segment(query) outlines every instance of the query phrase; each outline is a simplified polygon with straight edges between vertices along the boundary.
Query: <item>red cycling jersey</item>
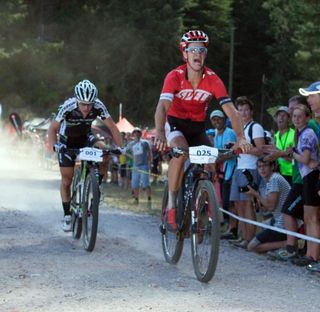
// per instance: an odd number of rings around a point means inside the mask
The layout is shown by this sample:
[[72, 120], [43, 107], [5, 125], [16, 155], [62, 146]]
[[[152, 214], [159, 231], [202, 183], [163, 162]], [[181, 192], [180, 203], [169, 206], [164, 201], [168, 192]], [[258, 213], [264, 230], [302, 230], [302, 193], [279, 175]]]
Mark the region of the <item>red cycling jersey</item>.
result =
[[169, 107], [168, 115], [181, 119], [188, 119], [194, 121], [202, 122], [205, 121], [208, 105], [213, 96], [217, 99], [220, 105], [231, 102], [231, 100], [222, 81], [213, 71], [206, 67], [204, 67], [204, 71], [202, 79], [196, 89], [194, 90], [187, 78], [187, 65], [185, 64], [176, 68], [168, 73], [165, 79], [160, 98], [164, 100], [168, 100], [173, 103]]

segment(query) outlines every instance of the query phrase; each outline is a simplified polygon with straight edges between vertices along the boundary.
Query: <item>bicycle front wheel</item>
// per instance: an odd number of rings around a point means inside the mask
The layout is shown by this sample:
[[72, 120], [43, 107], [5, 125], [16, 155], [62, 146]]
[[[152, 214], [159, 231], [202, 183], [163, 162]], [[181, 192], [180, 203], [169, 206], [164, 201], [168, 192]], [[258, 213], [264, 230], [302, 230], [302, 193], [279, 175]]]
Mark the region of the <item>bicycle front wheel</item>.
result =
[[192, 257], [194, 269], [197, 279], [202, 282], [209, 282], [214, 275], [217, 264], [219, 252], [220, 232], [219, 211], [215, 191], [212, 183], [207, 180], [200, 180], [195, 193], [193, 210], [192, 231], [192, 238], [191, 242], [192, 252]]
[[100, 194], [99, 185], [96, 177], [94, 172], [90, 171], [85, 180], [83, 199], [83, 214], [82, 218], [83, 234], [83, 245], [86, 250], [91, 252], [94, 248], [96, 240], [98, 225], [99, 204]]
[[161, 236], [163, 253], [166, 261], [171, 264], [176, 264], [179, 260], [181, 256], [183, 248], [184, 239], [180, 232], [174, 232], [168, 229], [166, 221], [167, 217], [166, 213], [168, 198], [168, 186], [166, 185], [164, 192], [162, 203], [162, 210], [161, 219], [162, 221], [160, 227]]
[[80, 169], [76, 169], [74, 173], [74, 175], [71, 190], [72, 190], [71, 195], [72, 193], [71, 202], [71, 219], [72, 231], [72, 235], [74, 239], [78, 239], [81, 237], [82, 229], [82, 219], [80, 215], [79, 216], [80, 206], [79, 208], [80, 203], [79, 196], [80, 196], [79, 191], [79, 185], [80, 176], [81, 174]]

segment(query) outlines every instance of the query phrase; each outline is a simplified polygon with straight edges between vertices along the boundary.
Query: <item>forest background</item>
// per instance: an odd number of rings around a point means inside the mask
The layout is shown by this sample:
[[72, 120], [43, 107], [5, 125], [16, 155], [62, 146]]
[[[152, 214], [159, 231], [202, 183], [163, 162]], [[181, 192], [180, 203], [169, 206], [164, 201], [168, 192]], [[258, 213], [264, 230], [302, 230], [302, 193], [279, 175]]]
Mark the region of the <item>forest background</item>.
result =
[[[26, 119], [36, 116], [47, 117], [67, 98], [73, 95], [73, 87], [80, 80], [87, 78], [96, 84], [99, 90], [99, 98], [105, 103], [117, 122], [119, 103], [123, 103], [123, 115], [135, 124], [152, 127], [155, 109], [166, 73], [183, 62], [178, 48], [181, 35], [188, 29], [201, 29], [208, 33], [210, 41], [207, 63], [224, 81], [233, 99], [241, 95], [248, 95], [255, 103], [255, 118], [268, 128], [272, 127], [272, 118], [265, 113], [268, 108], [286, 104], [289, 97], [296, 95], [299, 88], [319, 79], [320, 67], [320, 38], [319, 34], [320, 0], [138, 0], [0, 0], [0, 99], [5, 117], [15, 110]], [[210, 105], [210, 110], [216, 107], [214, 101]]]

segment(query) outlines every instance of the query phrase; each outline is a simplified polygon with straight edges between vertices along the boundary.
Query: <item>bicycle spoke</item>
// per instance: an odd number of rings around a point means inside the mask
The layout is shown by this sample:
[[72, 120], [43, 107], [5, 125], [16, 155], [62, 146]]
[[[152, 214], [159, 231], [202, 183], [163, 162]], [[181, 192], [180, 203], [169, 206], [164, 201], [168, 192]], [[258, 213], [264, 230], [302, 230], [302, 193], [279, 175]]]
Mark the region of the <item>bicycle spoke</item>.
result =
[[215, 271], [218, 258], [219, 242], [219, 219], [218, 208], [216, 198], [212, 184], [208, 181], [200, 181], [196, 193], [196, 197], [194, 211], [196, 218], [196, 222], [193, 229], [192, 242], [192, 255], [195, 272], [198, 279], [203, 282], [208, 282], [213, 276]]
[[98, 183], [95, 176], [94, 172], [90, 172], [85, 181], [84, 194], [83, 203], [84, 207], [83, 216], [83, 229], [84, 233], [83, 238], [84, 248], [88, 251], [92, 251], [95, 245], [98, 225], [99, 200], [100, 195]]

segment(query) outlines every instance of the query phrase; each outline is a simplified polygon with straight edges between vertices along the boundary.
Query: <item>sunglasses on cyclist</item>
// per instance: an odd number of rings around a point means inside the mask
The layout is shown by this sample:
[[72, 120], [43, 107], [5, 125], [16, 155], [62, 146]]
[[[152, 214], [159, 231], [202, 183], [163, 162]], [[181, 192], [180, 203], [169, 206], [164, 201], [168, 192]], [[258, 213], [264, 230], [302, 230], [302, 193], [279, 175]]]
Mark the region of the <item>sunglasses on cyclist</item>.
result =
[[186, 48], [185, 51], [188, 52], [189, 52], [193, 54], [206, 54], [207, 52], [207, 48], [203, 47], [189, 47], [191, 48]]
[[84, 102], [78, 101], [78, 104], [82, 106], [91, 106], [94, 104], [91, 102]]

